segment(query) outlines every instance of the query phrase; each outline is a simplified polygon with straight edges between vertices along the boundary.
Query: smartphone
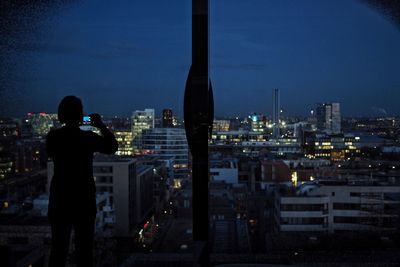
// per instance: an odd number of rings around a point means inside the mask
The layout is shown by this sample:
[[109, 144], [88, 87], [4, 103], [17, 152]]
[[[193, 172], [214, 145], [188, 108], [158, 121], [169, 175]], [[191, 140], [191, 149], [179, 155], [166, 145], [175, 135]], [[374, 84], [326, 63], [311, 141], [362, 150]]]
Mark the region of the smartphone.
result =
[[91, 117], [89, 116], [83, 116], [83, 125], [91, 125], [92, 123]]

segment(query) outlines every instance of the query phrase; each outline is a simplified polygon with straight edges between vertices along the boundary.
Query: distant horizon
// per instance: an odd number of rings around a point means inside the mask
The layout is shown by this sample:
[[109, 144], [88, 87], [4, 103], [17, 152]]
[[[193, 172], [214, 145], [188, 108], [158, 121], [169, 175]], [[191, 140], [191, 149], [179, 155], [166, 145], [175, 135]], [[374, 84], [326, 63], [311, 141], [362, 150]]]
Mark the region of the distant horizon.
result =
[[[347, 109], [341, 102], [333, 101], [322, 101], [315, 103], [306, 108], [303, 108], [305, 111], [300, 114], [294, 114], [282, 103], [285, 100], [281, 98], [281, 109], [283, 109], [286, 115], [290, 117], [308, 117], [311, 110], [315, 110], [317, 104], [326, 103], [340, 103], [341, 115], [343, 117], [352, 118], [361, 117], [369, 117], [373, 118], [378, 117], [400, 117], [400, 113], [391, 113], [386, 111], [385, 108], [376, 106], [370, 107], [369, 113], [359, 114], [349, 114], [349, 112], [342, 112]], [[162, 109], [172, 109], [174, 117], [177, 113], [179, 117], [183, 117], [183, 112], [177, 112], [176, 109], [172, 108], [172, 105], [165, 107], [159, 109], [153, 106], [142, 106], [142, 108], [134, 108], [129, 112], [118, 112], [114, 113], [110, 112], [103, 112], [100, 110], [95, 110], [91, 105], [86, 109], [85, 100], [81, 98], [83, 103], [84, 109], [85, 114], [98, 113], [102, 115], [111, 116], [130, 116], [134, 111], [139, 110], [150, 109], [154, 109], [157, 115], [162, 116]], [[250, 110], [246, 113], [229, 113], [221, 114], [221, 113], [214, 115], [217, 117], [245, 117], [254, 113], [263, 115], [272, 116], [272, 100], [269, 106], [269, 110], [264, 111], [254, 110]], [[50, 113], [57, 113], [57, 107], [59, 103], [58, 102], [53, 104], [55, 112], [53, 112], [49, 109], [44, 108], [40, 108], [36, 110], [21, 110], [17, 114], [6, 113], [2, 116], [5, 117], [23, 116], [30, 112], [35, 113], [43, 112]], [[218, 110], [218, 103], [215, 103], [215, 109]], [[183, 104], [182, 104], [179, 110], [183, 110]]]
[[[129, 114], [118, 113], [120, 114], [113, 113], [115, 114], [97, 112], [93, 111], [94, 112], [83, 112], [86, 114], [98, 113], [105, 118], [110, 118], [114, 117], [123, 118], [127, 118], [131, 117], [134, 111], [138, 110], [151, 109], [155, 109], [156, 118], [162, 118], [162, 110], [166, 108], [159, 109], [152, 107], [146, 107], [142, 109], [135, 109]], [[250, 115], [255, 114], [253, 113], [263, 115], [271, 119], [273, 113], [266, 113], [255, 111], [245, 114], [232, 114], [226, 115], [216, 114], [213, 119], [234, 119], [235, 117], [244, 118], [248, 117]], [[373, 118], [399, 118], [400, 116], [399, 114], [383, 114], [377, 115], [379, 114], [373, 115], [345, 115], [341, 114], [342, 119]], [[42, 112], [49, 114], [57, 114], [57, 111], [52, 111], [43, 109], [35, 111], [33, 110], [27, 111], [18, 115], [9, 115], [0, 117], [1, 118], [17, 118], [17, 119], [26, 117], [29, 113], [38, 114]], [[290, 118], [305, 118], [310, 117], [310, 114], [290, 114], [284, 113], [284, 116]], [[176, 114], [172, 108], [173, 116], [179, 118], [183, 118], [183, 114]], [[330, 102], [324, 102], [327, 103], [332, 103]]]

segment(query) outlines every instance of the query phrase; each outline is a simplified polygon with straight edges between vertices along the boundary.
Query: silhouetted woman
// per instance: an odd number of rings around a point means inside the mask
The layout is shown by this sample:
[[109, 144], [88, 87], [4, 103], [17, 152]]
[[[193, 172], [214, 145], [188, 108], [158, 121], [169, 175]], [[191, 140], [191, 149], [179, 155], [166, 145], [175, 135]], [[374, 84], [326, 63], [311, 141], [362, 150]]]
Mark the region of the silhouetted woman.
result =
[[54, 162], [54, 175], [51, 182], [50, 188], [49, 209], [48, 213], [52, 232], [52, 245], [49, 263], [49, 267], [65, 267], [72, 227], [75, 233], [75, 247], [77, 266], [93, 267], [93, 241], [96, 210], [95, 184], [93, 177], [93, 152], [99, 152], [109, 154], [115, 153], [118, 147], [115, 137], [102, 122], [100, 115], [96, 114], [91, 115], [92, 125], [100, 130], [101, 136], [90, 131], [84, 131], [79, 128], [83, 119], [83, 107], [80, 99], [74, 96], [66, 96], [60, 103], [58, 109], [58, 117], [60, 122], [65, 124], [62, 128], [50, 131], [47, 137], [47, 152]]

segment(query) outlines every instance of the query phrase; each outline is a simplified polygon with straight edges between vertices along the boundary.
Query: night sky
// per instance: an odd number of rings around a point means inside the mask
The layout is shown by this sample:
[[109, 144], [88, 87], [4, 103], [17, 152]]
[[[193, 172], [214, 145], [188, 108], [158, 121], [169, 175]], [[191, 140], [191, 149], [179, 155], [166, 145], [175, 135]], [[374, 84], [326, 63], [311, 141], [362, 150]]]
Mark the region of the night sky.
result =
[[[319, 102], [341, 102], [344, 116], [383, 115], [400, 115], [400, 31], [398, 27], [376, 10], [356, 0], [210, 0], [210, 71], [213, 84], [216, 116], [243, 115], [255, 112], [271, 115], [272, 109], [272, 88], [281, 88], [281, 103], [288, 115], [304, 115]], [[63, 4], [24, 8], [2, 15], [0, 49], [0, 84], [1, 110], [3, 116], [20, 116], [29, 111], [41, 111], [54, 112], [62, 96], [73, 94], [82, 98], [87, 113], [97, 112], [107, 115], [130, 115], [135, 109], [155, 108], [158, 115], [163, 108], [172, 108], [177, 115], [182, 115], [184, 86], [191, 60], [191, 5], [189, 0], [104, 1], [96, 0], [81, 1], [67, 1]]]

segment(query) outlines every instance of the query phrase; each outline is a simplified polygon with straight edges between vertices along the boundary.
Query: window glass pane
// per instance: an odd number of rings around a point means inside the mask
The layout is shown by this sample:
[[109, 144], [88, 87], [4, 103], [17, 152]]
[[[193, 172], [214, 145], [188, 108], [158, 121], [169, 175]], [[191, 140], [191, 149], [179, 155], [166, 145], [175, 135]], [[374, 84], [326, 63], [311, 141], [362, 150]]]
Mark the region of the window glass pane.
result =
[[[64, 214], [73, 213], [90, 205], [89, 199], [96, 187], [95, 254], [95, 266], [119, 266], [132, 258], [152, 252], [155, 256], [148, 260], [146, 256], [135, 260], [153, 262], [162, 266], [166, 253], [182, 253], [191, 256], [192, 247], [192, 223], [189, 151], [183, 126], [183, 98], [186, 79], [191, 63], [191, 2], [182, 0], [162, 1], [104, 1], [89, 0], [34, 3], [30, 1], [1, 1], [0, 6], [0, 182], [0, 225], [0, 236], [15, 235], [11, 238], [0, 238], [0, 247], [10, 248], [6, 255], [27, 255], [40, 246], [40, 259], [29, 264], [36, 266], [47, 265], [51, 242], [50, 222], [47, 217], [49, 201], [65, 203]], [[48, 158], [46, 147], [46, 137], [49, 132], [67, 128], [58, 119], [57, 109], [61, 99], [68, 95], [75, 95], [82, 100], [84, 115], [99, 113], [103, 122], [114, 135], [119, 146], [114, 156], [95, 152], [92, 166], [81, 163], [92, 155], [79, 153], [71, 157], [59, 155]], [[57, 151], [72, 149], [89, 148], [93, 150], [107, 152], [102, 144], [80, 141], [69, 147], [69, 139], [78, 138], [71, 134], [57, 147]], [[93, 116], [85, 120], [92, 122], [80, 127], [82, 131], [92, 131], [96, 134], [106, 136], [102, 130], [93, 126]], [[67, 265], [75, 265], [75, 244], [71, 249]], [[60, 177], [60, 162], [68, 162], [62, 169], [70, 175], [64, 181]], [[78, 166], [85, 170], [86, 174], [77, 172]], [[17, 245], [27, 245], [23, 252]], [[87, 199], [82, 198], [82, 191], [87, 193]], [[82, 216], [91, 213], [88, 207]], [[93, 183], [89, 176], [92, 167]], [[44, 227], [39, 232], [35, 226]]]
[[[340, 261], [338, 265], [351, 263], [366, 255], [364, 260], [383, 263], [389, 258], [397, 258], [394, 252], [389, 254], [382, 248], [388, 246], [394, 251], [398, 249], [399, 222], [400, 184], [397, 176], [399, 165], [399, 108], [396, 100], [400, 95], [398, 88], [400, 80], [397, 70], [400, 66], [398, 16], [386, 16], [395, 11], [380, 1], [223, 1], [211, 1], [210, 46], [210, 75], [214, 91], [215, 111], [214, 127], [209, 146], [210, 170], [210, 225], [212, 252], [217, 253], [241, 253], [253, 260], [255, 254], [290, 258], [293, 264], [308, 264]], [[371, 248], [376, 254], [370, 255]]]

